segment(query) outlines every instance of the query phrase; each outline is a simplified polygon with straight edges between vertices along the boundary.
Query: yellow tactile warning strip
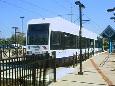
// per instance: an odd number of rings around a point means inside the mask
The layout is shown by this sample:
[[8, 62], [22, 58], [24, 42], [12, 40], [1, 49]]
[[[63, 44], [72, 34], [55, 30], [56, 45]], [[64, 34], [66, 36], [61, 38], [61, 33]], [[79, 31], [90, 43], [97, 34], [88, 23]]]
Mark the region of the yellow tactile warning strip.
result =
[[90, 60], [94, 67], [102, 77], [108, 84], [109, 86], [115, 86], [115, 85], [113, 85], [113, 83], [101, 70], [100, 68], [99, 70], [99, 68], [93, 59], [90, 59]]

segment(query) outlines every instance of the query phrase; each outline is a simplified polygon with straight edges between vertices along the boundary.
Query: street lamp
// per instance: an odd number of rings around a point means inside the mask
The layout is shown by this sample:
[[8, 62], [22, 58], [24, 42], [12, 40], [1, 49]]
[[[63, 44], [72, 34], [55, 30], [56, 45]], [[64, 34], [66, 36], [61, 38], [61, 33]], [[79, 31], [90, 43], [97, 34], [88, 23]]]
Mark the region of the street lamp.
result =
[[[115, 7], [111, 9], [107, 9], [107, 12], [111, 12], [115, 11]], [[115, 17], [111, 17], [109, 18], [115, 21]], [[115, 12], [113, 15], [115, 16]]]
[[111, 9], [107, 9], [107, 12], [110, 12], [115, 11], [115, 7]]
[[90, 21], [91, 20], [82, 20], [83, 22], [83, 24]]
[[79, 12], [80, 24], [79, 37], [79, 42], [80, 54], [80, 72], [79, 70], [78, 75], [83, 75], [82, 68], [82, 59], [83, 61], [82, 52], [82, 44], [81, 46], [82, 41], [81, 43], [82, 37], [82, 8], [86, 8], [85, 7], [83, 4], [82, 5], [80, 1], [76, 1], [75, 4], [78, 5], [79, 5]]
[[22, 20], [22, 35], [23, 33], [23, 22], [24, 16], [23, 16], [19, 18], [23, 19]]
[[75, 3], [77, 6], [78, 4], [80, 8], [85, 8], [85, 6], [83, 4], [82, 5], [80, 1], [76, 1]]
[[114, 20], [115, 23], [115, 17], [110, 17], [110, 19]]
[[111, 17], [109, 18], [115, 20], [115, 17]]

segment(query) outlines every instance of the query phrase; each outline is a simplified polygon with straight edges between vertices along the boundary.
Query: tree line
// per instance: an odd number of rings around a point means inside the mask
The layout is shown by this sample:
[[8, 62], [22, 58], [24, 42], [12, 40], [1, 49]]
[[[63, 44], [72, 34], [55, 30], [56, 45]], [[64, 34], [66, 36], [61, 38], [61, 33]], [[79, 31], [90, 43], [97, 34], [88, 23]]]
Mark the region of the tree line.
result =
[[21, 33], [18, 33], [17, 35], [16, 33], [16, 37], [14, 33], [10, 38], [6, 38], [5, 40], [5, 38], [1, 38], [0, 41], [0, 45], [8, 45], [17, 43], [18, 44], [22, 45], [26, 45], [26, 38], [25, 34]]

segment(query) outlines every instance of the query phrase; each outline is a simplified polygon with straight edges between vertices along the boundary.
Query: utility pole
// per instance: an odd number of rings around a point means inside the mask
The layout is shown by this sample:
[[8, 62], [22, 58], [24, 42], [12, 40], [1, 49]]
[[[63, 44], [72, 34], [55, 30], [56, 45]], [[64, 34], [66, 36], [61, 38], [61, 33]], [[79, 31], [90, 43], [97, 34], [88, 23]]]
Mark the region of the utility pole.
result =
[[16, 35], [18, 27], [12, 27], [15, 31], [15, 48], [17, 44], [17, 37], [16, 39], [17, 35]]
[[23, 16], [19, 18], [23, 19], [22, 20], [22, 35], [23, 33], [23, 22], [24, 16]]
[[86, 8], [85, 7], [83, 4], [82, 5], [80, 1], [76, 1], [75, 4], [79, 6], [79, 14], [80, 24], [79, 37], [79, 42], [80, 54], [80, 71], [78, 73], [79, 75], [83, 75], [82, 68], [82, 59], [83, 61], [82, 52], [82, 43], [81, 45], [82, 41], [81, 43], [82, 39], [82, 8]]
[[73, 22], [73, 14], [72, 7], [71, 5], [71, 10], [70, 14], [66, 14], [69, 15], [71, 16], [71, 22]]
[[16, 57], [18, 57], [18, 47], [17, 38], [17, 34], [16, 36], [18, 27], [12, 27], [15, 31], [15, 49]]

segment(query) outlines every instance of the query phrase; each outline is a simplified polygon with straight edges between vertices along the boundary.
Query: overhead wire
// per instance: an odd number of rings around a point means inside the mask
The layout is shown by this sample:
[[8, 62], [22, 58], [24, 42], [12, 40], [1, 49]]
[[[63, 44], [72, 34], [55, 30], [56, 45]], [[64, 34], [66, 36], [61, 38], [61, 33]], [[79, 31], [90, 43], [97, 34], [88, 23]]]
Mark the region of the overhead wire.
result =
[[[31, 6], [35, 7], [42, 10], [42, 11], [52, 14], [56, 14], [54, 15], [59, 14], [57, 12], [49, 10], [45, 8], [41, 7], [38, 5], [34, 3], [30, 2], [26, 0], [21, 1], [23, 0], [21, 0], [17, 0], [20, 1], [22, 3], [27, 4]], [[14, 7], [21, 9], [24, 11], [33, 13], [37, 13], [38, 15], [38, 12], [34, 11], [32, 10], [34, 9], [30, 10], [32, 9], [27, 9], [18, 5], [8, 2], [9, 1], [0, 0], [2, 3], [13, 6]], [[40, 13], [39, 14], [40, 16], [44, 16]]]
[[43, 11], [50, 13], [56, 13], [58, 12], [48, 10], [48, 9], [41, 7], [38, 5], [34, 3], [30, 2], [26, 0], [21, 1], [23, 0], [21, 0], [17, 0], [23, 3], [24, 1], [24, 3], [37, 8], [42, 10]]
[[[34, 3], [30, 2], [26, 0], [21, 1], [23, 0], [21, 0], [17, 0], [20, 1], [22, 3], [24, 3], [32, 6], [37, 8], [41, 9], [41, 10], [51, 14], [57, 14], [57, 12], [48, 10], [48, 9], [40, 7], [40, 6]], [[21, 9], [24, 11], [33, 13], [37, 13], [38, 15], [43, 16], [43, 15], [37, 12], [30, 9], [27, 9], [12, 3], [8, 2], [9, 1], [0, 0], [2, 3], [13, 6], [14, 7]], [[63, 6], [66, 10], [68, 8], [66, 8], [59, 3], [58, 2], [59, 1], [53, 0], [57, 3], [56, 4], [58, 3], [58, 5], [62, 7], [63, 9]], [[61, 15], [61, 14], [60, 13], [60, 15]]]
[[98, 25], [95, 21], [90, 18], [85, 14], [86, 17], [91, 21], [101, 30], [102, 30], [102, 29], [99, 24]]
[[43, 16], [41, 14], [35, 11], [28, 9], [22, 7], [12, 3], [10, 3], [7, 1], [0, 0], [0, 2], [1, 2], [8, 5], [15, 7], [24, 11], [27, 12], [35, 13], [39, 15], [39, 16]]
[[[4, 25], [4, 29], [3, 27], [0, 27], [0, 30], [1, 34], [0, 34], [2, 38], [7, 38], [5, 36], [7, 35], [5, 34], [10, 34], [12, 32], [10, 31], [7, 32], [3, 30], [6, 29], [11, 29], [9, 27]], [[3, 26], [1, 24], [0, 22], [0, 26]], [[5, 35], [3, 35], [4, 33]], [[1, 30], [1, 28], [2, 28], [2, 29]]]
[[[76, 14], [74, 13], [73, 8], [74, 8], [74, 6], [73, 3], [74, 1], [70, 1], [69, 0], [64, 2], [66, 2], [67, 7], [65, 7], [65, 5], [64, 5], [57, 0], [53, 0], [53, 2], [65, 10], [69, 12], [65, 13], [62, 14], [62, 13], [58, 14], [58, 16], [62, 17], [72, 22], [74, 22], [74, 15]], [[69, 16], [69, 18], [67, 16]], [[67, 4], [69, 4], [67, 5]], [[68, 6], [68, 5], [70, 5]]]
[[64, 9], [64, 10], [68, 8], [58, 2], [57, 0], [54, 0], [52, 1], [60, 7]]

